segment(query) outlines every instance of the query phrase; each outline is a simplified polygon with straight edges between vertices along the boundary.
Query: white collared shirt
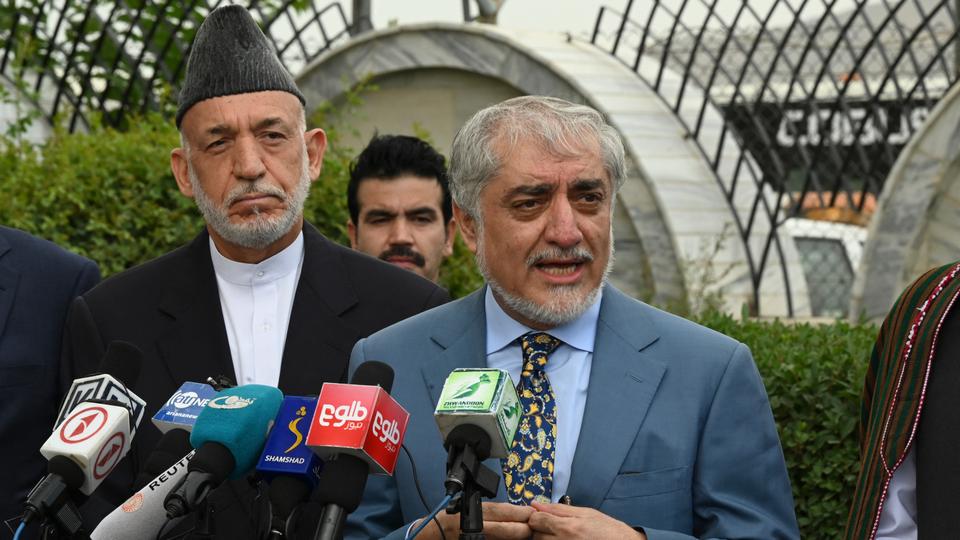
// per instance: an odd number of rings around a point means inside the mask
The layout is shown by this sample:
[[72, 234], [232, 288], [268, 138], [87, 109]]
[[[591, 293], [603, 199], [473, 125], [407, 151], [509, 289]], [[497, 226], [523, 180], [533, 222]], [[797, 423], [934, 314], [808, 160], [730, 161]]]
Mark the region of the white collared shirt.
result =
[[915, 448], [911, 448], [898, 469], [894, 473], [889, 484], [886, 500], [882, 509], [877, 531], [876, 540], [916, 540], [918, 532], [917, 525], [916, 480]]
[[[579, 317], [572, 322], [546, 331], [563, 342], [549, 357], [545, 370], [556, 400], [557, 432], [553, 485], [551, 500], [556, 503], [567, 492], [574, 455], [576, 449], [586, 402], [602, 292], [594, 303]], [[522, 364], [522, 350], [516, 338], [534, 330], [514, 320], [500, 307], [493, 296], [491, 289], [487, 287], [485, 294], [486, 332], [486, 358], [488, 367], [507, 370], [515, 384], [519, 383]]]
[[293, 243], [275, 255], [257, 264], [240, 263], [226, 258], [217, 249], [211, 238], [210, 251], [217, 282], [221, 307], [238, 386], [253, 383], [278, 387], [283, 351], [295, 293], [302, 269], [304, 254], [303, 234], [302, 230]]

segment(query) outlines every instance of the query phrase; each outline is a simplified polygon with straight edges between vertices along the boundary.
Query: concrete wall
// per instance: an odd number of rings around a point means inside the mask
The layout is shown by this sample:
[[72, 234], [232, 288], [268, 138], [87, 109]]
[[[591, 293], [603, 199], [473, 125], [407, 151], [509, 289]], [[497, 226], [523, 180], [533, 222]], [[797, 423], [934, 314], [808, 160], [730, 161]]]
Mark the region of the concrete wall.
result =
[[[356, 150], [362, 149], [375, 131], [384, 134], [416, 134], [415, 122], [427, 131], [434, 146], [444, 155], [448, 155], [452, 139], [461, 125], [477, 111], [489, 105], [524, 94], [517, 89], [497, 79], [463, 70], [444, 68], [426, 68], [422, 69], [387, 73], [375, 77], [370, 81], [376, 86], [375, 90], [361, 93], [363, 103], [358, 114], [351, 118], [350, 125], [358, 132], [345, 134], [343, 142]], [[343, 101], [342, 96], [334, 99], [334, 104]]]
[[882, 319], [905, 287], [928, 269], [960, 260], [960, 144], [960, 86], [954, 85], [938, 103], [923, 125], [900, 154], [886, 181], [878, 202], [878, 207], [870, 226], [864, 251], [853, 287], [850, 314], [854, 320], [862, 314], [871, 319]]

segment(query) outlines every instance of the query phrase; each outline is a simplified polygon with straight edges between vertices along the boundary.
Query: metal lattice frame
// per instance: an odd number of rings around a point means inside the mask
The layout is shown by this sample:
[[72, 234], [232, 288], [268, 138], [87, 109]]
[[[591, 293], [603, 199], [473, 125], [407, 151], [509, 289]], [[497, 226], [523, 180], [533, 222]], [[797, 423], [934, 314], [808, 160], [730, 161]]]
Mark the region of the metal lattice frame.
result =
[[[624, 14], [607, 8], [600, 9], [591, 41], [631, 67], [675, 113], [710, 164], [736, 218], [738, 232], [745, 245], [755, 297], [759, 297], [763, 271], [771, 255], [784, 259], [777, 231], [786, 220], [817, 208], [841, 209], [844, 221], [864, 223], [900, 150], [923, 119], [922, 112], [932, 106], [956, 80], [956, 0], [916, 0], [853, 2], [794, 0], [723, 2], [718, 0], [628, 1]], [[723, 113], [722, 131], [705, 136], [703, 120], [711, 109]], [[746, 181], [752, 184], [753, 202], [746, 213], [733, 202]], [[748, 241], [760, 221], [770, 225], [762, 248], [751, 247]], [[668, 71], [681, 77], [679, 87], [663, 83]], [[788, 310], [793, 311], [786, 270], [782, 276], [788, 296]], [[737, 146], [734, 162], [729, 163], [731, 141]]]
[[[186, 59], [196, 30], [206, 15], [223, 2], [202, 0], [149, 2], [46, 0], [20, 0], [0, 9], [0, 43], [4, 44], [0, 58], [0, 75], [34, 104], [51, 124], [62, 113], [70, 131], [89, 125], [89, 113], [98, 112], [107, 124], [121, 124], [128, 113], [160, 109], [169, 95], [175, 95], [184, 72]], [[246, 4], [274, 46], [286, 68], [295, 74], [308, 62], [348, 35], [349, 23], [339, 3], [324, 2], [322, 8], [310, 1], [294, 0], [259, 2], [254, 0]]]

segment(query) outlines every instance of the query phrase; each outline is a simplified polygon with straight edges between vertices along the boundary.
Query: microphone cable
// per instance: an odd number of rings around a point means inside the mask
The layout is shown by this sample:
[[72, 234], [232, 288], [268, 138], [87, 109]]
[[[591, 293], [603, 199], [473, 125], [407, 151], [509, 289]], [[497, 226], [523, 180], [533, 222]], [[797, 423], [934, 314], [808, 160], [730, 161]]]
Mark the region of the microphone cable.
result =
[[423, 520], [409, 537], [405, 535], [405, 540], [414, 538], [431, 520], [436, 523], [441, 536], [442, 540], [447, 540], [442, 527], [436, 517], [440, 510], [450, 502], [451, 496], [445, 496], [443, 501], [432, 512], [423, 493], [419, 480], [416, 466], [408, 449], [405, 444], [401, 444], [401, 448], [406, 455], [411, 466], [415, 487], [418, 495], [425, 509], [429, 514], [430, 518]]

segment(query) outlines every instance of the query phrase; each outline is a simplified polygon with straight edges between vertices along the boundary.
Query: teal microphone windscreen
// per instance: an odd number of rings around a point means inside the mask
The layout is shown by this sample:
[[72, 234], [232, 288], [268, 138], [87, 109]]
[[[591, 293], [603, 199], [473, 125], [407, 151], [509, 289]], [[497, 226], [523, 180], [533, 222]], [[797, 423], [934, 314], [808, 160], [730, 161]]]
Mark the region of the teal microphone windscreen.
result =
[[230, 478], [240, 478], [253, 469], [265, 443], [270, 428], [283, 400], [283, 394], [278, 388], [262, 385], [250, 384], [223, 390], [200, 412], [190, 437], [190, 442], [193, 447], [199, 449], [204, 443], [213, 442], [221, 444], [229, 450], [236, 463]]

